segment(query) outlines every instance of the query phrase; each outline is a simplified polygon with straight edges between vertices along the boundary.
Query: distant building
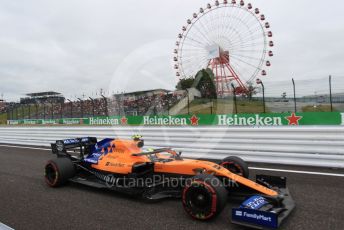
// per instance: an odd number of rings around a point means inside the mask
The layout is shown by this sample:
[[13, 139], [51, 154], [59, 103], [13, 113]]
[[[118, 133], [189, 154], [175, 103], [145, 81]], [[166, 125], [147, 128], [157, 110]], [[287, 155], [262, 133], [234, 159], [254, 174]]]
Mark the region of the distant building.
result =
[[64, 103], [65, 99], [65, 98], [61, 93], [50, 91], [46, 92], [43, 92], [26, 94], [27, 97], [21, 98], [20, 100], [20, 104], [31, 104], [50, 103]]

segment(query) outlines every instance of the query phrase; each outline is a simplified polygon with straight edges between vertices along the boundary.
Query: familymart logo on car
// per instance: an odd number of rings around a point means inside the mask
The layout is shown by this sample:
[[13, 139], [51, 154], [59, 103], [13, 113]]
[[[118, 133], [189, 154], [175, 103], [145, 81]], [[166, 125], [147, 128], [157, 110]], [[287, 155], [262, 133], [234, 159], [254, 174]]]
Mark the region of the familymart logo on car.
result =
[[232, 116], [224, 115], [218, 115], [218, 125], [221, 126], [251, 126], [255, 125], [260, 126], [276, 126], [283, 125], [282, 121], [282, 117], [273, 117], [261, 116], [258, 114], [250, 116], [240, 116], [236, 115]]
[[243, 217], [241, 216], [253, 219], [266, 221], [271, 222], [272, 222], [272, 218], [268, 216], [265, 216], [261, 214], [251, 213], [249, 213], [245, 211], [241, 211], [237, 210], [236, 212], [235, 210], [235, 215], [238, 216]]

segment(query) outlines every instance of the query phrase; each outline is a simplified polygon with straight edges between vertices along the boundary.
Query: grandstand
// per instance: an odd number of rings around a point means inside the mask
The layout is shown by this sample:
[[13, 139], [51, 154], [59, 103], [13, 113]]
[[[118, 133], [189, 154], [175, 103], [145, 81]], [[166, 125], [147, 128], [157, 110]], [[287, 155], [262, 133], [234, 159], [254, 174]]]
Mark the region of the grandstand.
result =
[[[233, 98], [217, 99], [218, 100], [203, 98], [199, 95], [194, 94], [192, 90], [182, 90], [172, 91], [161, 89], [115, 94], [109, 97], [102, 96], [94, 98], [84, 96], [80, 98], [72, 100], [72, 99], [65, 100], [62, 94], [55, 92], [47, 92], [27, 94], [27, 97], [21, 99], [20, 103], [10, 103], [0, 100], [0, 123], [6, 123], [5, 120], [30, 119], [46, 119], [69, 118], [78, 118], [108, 116], [124, 116], [162, 115], [195, 114], [214, 114], [218, 113], [222, 114], [233, 113], [234, 109]], [[332, 93], [333, 109], [330, 105], [329, 95], [325, 94], [318, 94], [295, 98], [297, 103], [297, 111], [307, 112], [326, 111], [344, 111], [344, 93]], [[265, 97], [266, 112], [280, 113], [294, 110], [293, 98], [273, 97]], [[263, 102], [260, 97], [255, 97], [250, 100], [244, 97], [236, 97], [237, 107], [236, 113], [261, 113], [263, 108]]]
[[130, 115], [143, 115], [164, 114], [168, 114], [170, 108], [186, 95], [183, 90], [173, 92], [162, 89], [151, 90], [118, 94], [116, 94], [109, 97], [102, 96], [98, 98], [79, 98], [75, 100], [68, 99], [66, 102], [61, 94], [54, 92], [50, 92], [27, 94], [28, 98], [22, 98], [20, 103], [13, 103], [7, 106], [7, 108], [2, 112], [7, 113], [7, 118], [11, 120], [22, 119], [45, 119], [68, 118], [79, 118], [99, 116]]
[[6, 102], [2, 99], [0, 99], [0, 113], [2, 113], [6, 111]]
[[52, 91], [47, 91], [49, 92], [30, 93], [25, 95], [28, 96], [20, 99], [20, 104], [30, 104], [53, 103], [62, 103], [65, 101], [65, 97], [60, 93]]
[[116, 94], [113, 96], [116, 98], [120, 97], [125, 100], [134, 100], [138, 99], [142, 97], [149, 97], [153, 96], [162, 95], [166, 94], [170, 92], [169, 90], [161, 89], [156, 89], [152, 90], [140, 91], [126, 93]]
[[176, 103], [185, 94], [181, 93], [173, 92], [163, 89], [153, 89], [155, 90], [140, 91], [128, 93], [117, 94], [113, 95], [113, 97], [110, 101], [110, 113], [112, 114], [131, 115], [135, 116], [140, 115], [163, 114], [169, 113], [170, 107]]

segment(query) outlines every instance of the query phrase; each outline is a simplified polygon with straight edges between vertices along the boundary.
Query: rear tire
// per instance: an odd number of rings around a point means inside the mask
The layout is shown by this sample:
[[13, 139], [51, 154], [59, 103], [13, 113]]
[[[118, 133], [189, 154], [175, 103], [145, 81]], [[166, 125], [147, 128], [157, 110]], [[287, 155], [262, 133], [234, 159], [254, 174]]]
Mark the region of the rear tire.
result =
[[218, 178], [212, 175], [204, 174], [194, 176], [189, 184], [184, 187], [182, 195], [182, 199], [184, 210], [193, 218], [199, 220], [207, 220], [211, 219], [215, 217], [222, 211], [225, 206], [227, 199], [228, 193], [224, 186]]
[[45, 167], [45, 180], [47, 184], [51, 187], [58, 187], [63, 185], [71, 178], [75, 176], [75, 168], [73, 162], [68, 158], [56, 158], [58, 159], [50, 160], [48, 161]]
[[247, 178], [249, 177], [249, 171], [248, 164], [241, 158], [234, 156], [229, 156], [231, 157], [227, 157], [221, 161], [220, 165], [225, 168], [229, 170], [231, 172], [240, 176]]

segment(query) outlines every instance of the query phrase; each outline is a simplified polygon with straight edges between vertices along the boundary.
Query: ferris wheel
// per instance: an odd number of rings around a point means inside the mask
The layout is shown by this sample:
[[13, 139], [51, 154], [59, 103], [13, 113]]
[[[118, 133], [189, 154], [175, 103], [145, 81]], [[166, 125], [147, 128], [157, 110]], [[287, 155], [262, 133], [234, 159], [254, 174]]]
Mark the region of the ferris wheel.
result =
[[206, 8], [200, 8], [198, 12], [193, 14], [191, 18], [187, 20], [187, 24], [182, 27], [182, 32], [179, 34], [174, 51], [174, 67], [176, 71], [176, 76], [182, 79], [193, 77], [202, 69], [210, 68], [213, 72], [214, 76], [214, 81], [218, 96], [227, 96], [232, 94], [232, 88], [233, 86], [237, 94], [248, 92], [248, 85], [252, 84], [256, 78], [267, 75], [267, 68], [271, 66], [271, 60], [267, 60], [273, 56], [271, 48], [275, 45], [271, 39], [273, 35], [270, 29], [270, 24], [266, 20], [265, 15], [261, 13], [259, 9], [253, 7], [251, 3], [245, 4], [244, 0], [238, 1], [233, 0], [231, 1], [224, 0], [222, 1], [216, 1], [212, 4], [207, 4]]

